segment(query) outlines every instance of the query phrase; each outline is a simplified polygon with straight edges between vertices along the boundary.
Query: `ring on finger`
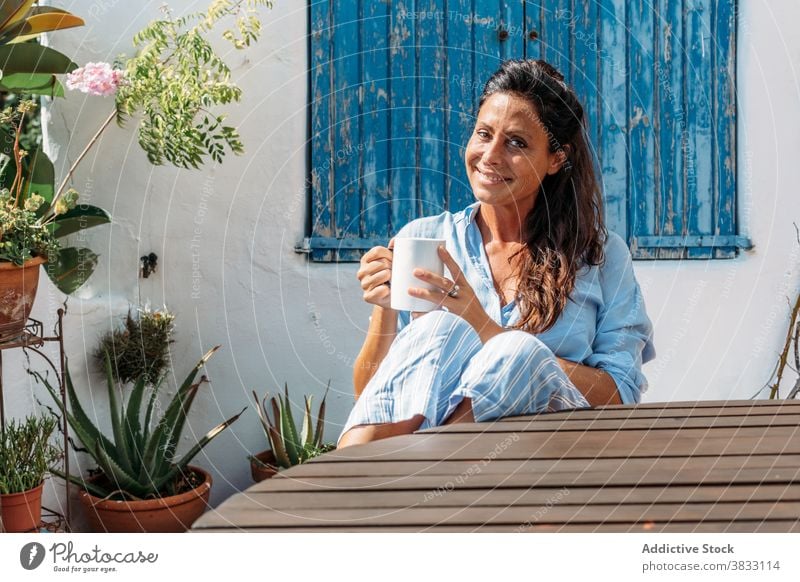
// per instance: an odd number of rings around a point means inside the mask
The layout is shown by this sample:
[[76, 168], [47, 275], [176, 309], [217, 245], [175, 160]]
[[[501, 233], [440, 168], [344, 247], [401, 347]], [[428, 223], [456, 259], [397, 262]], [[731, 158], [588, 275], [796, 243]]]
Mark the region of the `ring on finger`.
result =
[[455, 283], [454, 282], [452, 288], [448, 291], [446, 293], [449, 297], [453, 298], [457, 298], [460, 287]]

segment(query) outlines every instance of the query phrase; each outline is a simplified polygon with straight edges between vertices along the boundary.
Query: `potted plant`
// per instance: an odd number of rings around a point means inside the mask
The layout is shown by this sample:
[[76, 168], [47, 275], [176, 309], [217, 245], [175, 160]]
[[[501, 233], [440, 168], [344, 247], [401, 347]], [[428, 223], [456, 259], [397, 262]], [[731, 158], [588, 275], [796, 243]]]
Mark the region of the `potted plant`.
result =
[[250, 457], [252, 478], [256, 482], [272, 477], [281, 469], [300, 464], [335, 448], [334, 444], [323, 444], [325, 405], [329, 384], [318, 409], [316, 424], [312, 418], [312, 396], [304, 396], [303, 424], [299, 433], [292, 414], [287, 383], [283, 396], [279, 395], [271, 397], [267, 393], [261, 401], [254, 390], [253, 396], [262, 427], [270, 448]]
[[0, 342], [19, 336], [27, 321], [38, 286], [39, 266], [47, 262], [46, 272], [63, 293], [72, 293], [87, 280], [97, 262], [97, 256], [88, 249], [62, 246], [60, 240], [69, 234], [109, 222], [110, 218], [106, 212], [94, 206], [86, 204], [77, 205], [78, 193], [70, 188], [55, 193], [52, 164], [38, 148], [30, 153], [21, 148], [20, 139], [25, 117], [35, 109], [36, 105], [32, 100], [22, 100], [13, 108], [7, 108], [0, 113], [0, 195], [0, 285], [6, 290], [0, 303]]
[[29, 416], [22, 421], [11, 420], [0, 434], [0, 519], [6, 532], [24, 532], [37, 531], [41, 521], [41, 502], [44, 479], [51, 466], [60, 456], [60, 450], [49, 442], [58, 421], [52, 416]]
[[17, 291], [0, 296], [0, 344], [21, 335], [34, 300], [40, 264], [47, 263], [46, 271], [58, 288], [67, 295], [77, 290], [95, 270], [98, 256], [86, 248], [59, 248], [58, 239], [83, 229], [111, 221], [104, 210], [87, 204], [76, 205], [78, 192], [68, 187], [77, 167], [114, 119], [121, 125], [129, 118], [136, 116], [138, 141], [153, 165], [168, 163], [185, 168], [197, 168], [210, 158], [219, 164], [228, 150], [239, 155], [244, 150], [237, 129], [224, 123], [225, 115], [213, 112], [217, 106], [241, 100], [241, 89], [230, 81], [231, 70], [206, 38], [221, 21], [234, 21], [236, 26], [221, 33], [238, 50], [258, 39], [261, 27], [256, 8], [272, 6], [270, 0], [216, 0], [205, 11], [176, 18], [165, 8], [165, 18], [150, 23], [133, 38], [138, 55], [121, 61], [118, 68], [105, 63], [89, 63], [80, 68], [64, 55], [46, 47], [24, 42], [42, 32], [83, 25], [83, 20], [60, 9], [34, 6], [36, 0], [11, 0], [0, 7], [0, 89], [63, 96], [63, 88], [54, 75], [68, 73], [66, 87], [93, 95], [115, 95], [115, 107], [72, 164], [56, 189], [53, 162], [39, 149], [29, 153], [19, 147], [19, 137], [24, 117], [36, 105], [26, 100], [14, 109], [6, 109], [0, 122], [0, 186], [3, 196], [0, 230], [0, 246], [17, 245], [8, 258], [0, 254], [0, 286], [7, 289], [13, 277]]
[[169, 364], [169, 347], [172, 342], [175, 316], [165, 308], [153, 310], [148, 306], [138, 308], [135, 317], [129, 309], [122, 329], [116, 329], [105, 334], [100, 340], [95, 356], [102, 365], [109, 354], [112, 362], [112, 373], [115, 379], [124, 383], [132, 382], [143, 376], [148, 384], [154, 384], [159, 380]]
[[204, 375], [195, 383], [196, 375], [217, 350], [218, 346], [206, 353], [188, 374], [160, 417], [156, 419], [160, 382], [149, 388], [144, 375], [136, 381], [125, 403], [120, 401], [112, 374], [110, 356], [105, 361], [108, 390], [110, 423], [114, 434], [107, 438], [93, 423], [78, 398], [68, 370], [65, 378], [70, 411], [63, 409], [57, 392], [39, 373], [33, 372], [46, 386], [83, 446], [82, 451], [90, 455], [99, 468], [91, 477], [84, 478], [56, 473], [81, 487], [80, 498], [91, 524], [97, 531], [120, 532], [184, 532], [206, 509], [212, 482], [208, 472], [188, 464], [206, 445], [240, 417], [244, 410], [223, 422], [195, 441], [187, 452], [178, 457], [177, 451], [189, 411], [200, 388], [208, 380]]
[[[26, 116], [35, 109], [34, 101], [21, 99], [16, 107], [4, 109], [0, 115], [0, 286], [6, 290], [0, 302], [0, 342], [8, 341], [20, 335], [26, 323], [38, 287], [39, 265], [45, 264], [49, 276], [64, 293], [72, 293], [90, 276], [98, 257], [86, 249], [70, 247], [62, 248], [59, 239], [80, 230], [108, 222], [110, 217], [104, 211], [89, 205], [76, 206], [77, 193], [72, 189], [55, 192], [53, 165], [39, 147], [28, 151], [20, 147], [20, 133]], [[63, 96], [64, 90], [56, 76], [74, 71], [78, 66], [59, 51], [32, 41], [40, 34], [84, 25], [82, 19], [62, 9], [37, 5], [37, 0], [10, 0], [2, 2], [0, 13], [0, 90], [22, 95], [36, 95]]]

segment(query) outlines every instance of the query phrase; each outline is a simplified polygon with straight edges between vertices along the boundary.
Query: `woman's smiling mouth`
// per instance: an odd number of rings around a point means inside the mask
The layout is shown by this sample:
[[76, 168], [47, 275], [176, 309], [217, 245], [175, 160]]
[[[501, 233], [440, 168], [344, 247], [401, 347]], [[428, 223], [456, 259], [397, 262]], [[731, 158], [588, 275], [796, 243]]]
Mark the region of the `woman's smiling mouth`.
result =
[[503, 183], [508, 181], [509, 179], [494, 173], [484, 172], [479, 168], [475, 165], [475, 169], [481, 181], [486, 184], [498, 184]]

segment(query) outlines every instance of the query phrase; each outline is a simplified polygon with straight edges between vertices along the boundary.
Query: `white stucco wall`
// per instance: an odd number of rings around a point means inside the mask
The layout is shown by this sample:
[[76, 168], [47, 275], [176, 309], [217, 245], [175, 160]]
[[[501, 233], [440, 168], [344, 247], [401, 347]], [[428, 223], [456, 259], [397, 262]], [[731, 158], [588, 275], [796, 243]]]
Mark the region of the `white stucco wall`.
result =
[[[327, 439], [334, 440], [351, 406], [351, 363], [361, 345], [370, 308], [361, 301], [353, 265], [310, 264], [292, 248], [305, 234], [306, 208], [305, 195], [307, 112], [306, 2], [278, 0], [273, 10], [264, 12], [264, 39], [244, 53], [230, 54], [234, 78], [245, 90], [242, 105], [230, 108], [230, 120], [240, 127], [247, 154], [195, 172], [149, 166], [131, 131], [113, 127], [76, 174], [75, 185], [89, 199], [112, 212], [115, 224], [87, 234], [90, 246], [102, 255], [100, 267], [88, 285], [69, 304], [67, 324], [68, 349], [74, 376], [84, 395], [104, 405], [103, 385], [93, 372], [87, 378], [86, 361], [99, 336], [137, 300], [168, 305], [179, 317], [173, 357], [179, 376], [212, 344], [225, 346], [207, 368], [214, 386], [197, 400], [190, 426], [201, 432], [249, 404], [249, 391], [274, 390], [288, 383], [293, 395], [322, 393], [329, 379], [332, 387], [328, 410]], [[739, 117], [739, 194], [742, 231], [754, 241], [756, 249], [730, 261], [636, 262], [636, 269], [656, 331], [658, 359], [644, 368], [652, 385], [644, 400], [677, 400], [747, 398], [767, 381], [781, 347], [788, 319], [788, 297], [797, 295], [800, 257], [792, 221], [800, 221], [800, 166], [795, 159], [800, 149], [800, 90], [796, 66], [800, 61], [800, 37], [789, 30], [800, 14], [796, 0], [741, 0], [738, 59]], [[79, 62], [110, 59], [131, 49], [130, 36], [158, 14], [159, 1], [129, 3], [116, 0], [96, 0], [92, 3], [73, 1], [58, 3], [87, 19], [85, 28], [53, 36], [52, 43]], [[212, 469], [216, 483], [211, 500], [216, 503], [250, 484], [246, 454], [266, 448], [252, 409], [197, 460]], [[48, 128], [57, 170], [64, 172], [110, 109], [112, 102], [72, 93], [52, 107]], [[44, 393], [13, 369], [21, 356], [9, 353], [5, 360], [6, 384], [17, 391], [7, 399], [10, 414], [25, 414]], [[48, 310], [62, 298], [46, 283], [36, 303], [36, 315], [51, 322]], [[159, 256], [159, 271], [147, 280], [137, 278], [138, 258], [151, 251]], [[172, 1], [176, 13], [202, 7], [205, 2]]]

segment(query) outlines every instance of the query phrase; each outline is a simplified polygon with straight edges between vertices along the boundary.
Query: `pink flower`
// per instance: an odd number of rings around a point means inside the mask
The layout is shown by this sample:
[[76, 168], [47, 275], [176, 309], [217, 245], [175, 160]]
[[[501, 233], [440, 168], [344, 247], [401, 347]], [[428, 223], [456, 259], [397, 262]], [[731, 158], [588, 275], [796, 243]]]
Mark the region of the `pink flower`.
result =
[[113, 69], [109, 63], [98, 62], [100, 63], [88, 63], [83, 67], [77, 69], [67, 75], [66, 84], [67, 88], [71, 90], [79, 90], [82, 92], [94, 95], [107, 96], [114, 95], [123, 79], [123, 71], [119, 69]]

